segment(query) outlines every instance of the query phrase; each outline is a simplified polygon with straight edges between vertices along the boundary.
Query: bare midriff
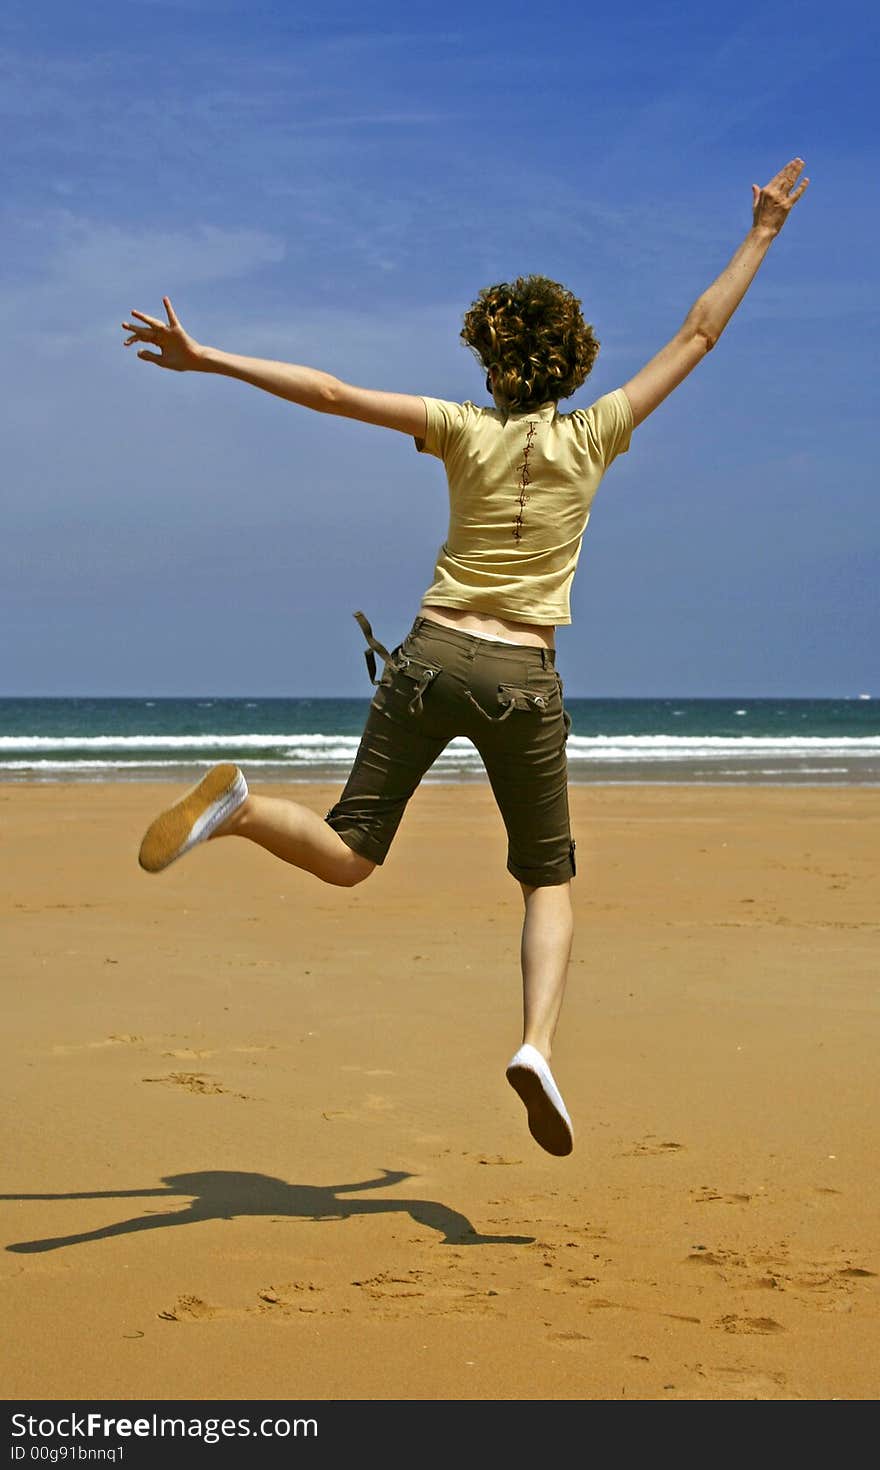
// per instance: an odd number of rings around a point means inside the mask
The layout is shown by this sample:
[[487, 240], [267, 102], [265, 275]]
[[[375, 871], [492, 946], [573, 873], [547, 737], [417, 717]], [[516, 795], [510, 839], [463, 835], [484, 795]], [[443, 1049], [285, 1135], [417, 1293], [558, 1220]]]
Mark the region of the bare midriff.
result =
[[554, 648], [554, 626], [524, 623], [450, 607], [439, 606], [426, 603], [420, 607], [419, 614], [429, 620], [479, 637], [484, 634], [528, 646]]

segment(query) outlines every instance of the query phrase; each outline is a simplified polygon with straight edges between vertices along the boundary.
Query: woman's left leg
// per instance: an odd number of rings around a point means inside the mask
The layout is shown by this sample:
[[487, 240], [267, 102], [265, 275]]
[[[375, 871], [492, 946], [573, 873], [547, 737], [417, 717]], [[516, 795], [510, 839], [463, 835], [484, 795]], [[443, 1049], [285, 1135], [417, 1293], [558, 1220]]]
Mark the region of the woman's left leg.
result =
[[552, 1044], [563, 1000], [573, 937], [573, 922], [569, 882], [532, 886], [520, 880], [525, 904], [521, 949], [523, 984], [523, 1042], [506, 1069], [506, 1077], [525, 1105], [530, 1132], [536, 1141], [551, 1154], [561, 1156], [572, 1153], [574, 1128], [550, 1067]]
[[573, 939], [573, 915], [569, 882], [537, 887], [521, 882], [525, 908], [521, 941], [521, 962], [523, 986], [523, 1043], [534, 1046], [548, 1062], [564, 996]]
[[[516, 653], [488, 654], [474, 667], [471, 688], [485, 717], [492, 709], [494, 695], [497, 715], [476, 725], [473, 736], [483, 759], [508, 835], [508, 870], [521, 884], [525, 906], [521, 943], [523, 994], [523, 1042], [506, 1068], [507, 1078], [526, 1106], [529, 1129], [536, 1141], [552, 1155], [567, 1155], [573, 1148], [573, 1125], [548, 1063], [564, 995], [573, 938], [570, 880], [575, 876], [575, 847], [570, 830], [565, 746], [569, 725], [562, 703], [562, 684], [546, 658], [519, 648]], [[515, 660], [521, 662], [520, 670], [508, 666]]]

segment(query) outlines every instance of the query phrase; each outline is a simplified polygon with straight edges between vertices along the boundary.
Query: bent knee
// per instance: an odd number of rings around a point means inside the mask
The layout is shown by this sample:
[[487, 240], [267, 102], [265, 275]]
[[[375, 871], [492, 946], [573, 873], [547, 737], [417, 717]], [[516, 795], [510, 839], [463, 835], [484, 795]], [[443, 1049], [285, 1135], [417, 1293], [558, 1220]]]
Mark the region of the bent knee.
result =
[[350, 849], [340, 863], [337, 875], [334, 880], [338, 886], [352, 887], [362, 882], [371, 875], [377, 866], [375, 862]]

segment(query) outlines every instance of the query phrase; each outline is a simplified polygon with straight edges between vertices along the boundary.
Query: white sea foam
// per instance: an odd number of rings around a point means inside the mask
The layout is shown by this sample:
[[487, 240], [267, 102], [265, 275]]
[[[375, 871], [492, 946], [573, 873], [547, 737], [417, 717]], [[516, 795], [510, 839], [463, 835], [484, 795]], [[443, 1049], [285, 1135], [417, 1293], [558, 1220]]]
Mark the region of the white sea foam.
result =
[[[142, 770], [166, 768], [180, 769], [181, 765], [190, 763], [170, 760], [147, 760], [135, 762], [119, 762], [95, 760], [72, 759], [62, 760], [39, 759], [37, 760], [26, 760], [4, 761], [0, 767], [0, 771], [29, 771], [54, 770], [65, 772], [95, 770]], [[278, 764], [274, 762], [249, 762], [249, 764]]]
[[[197, 779], [203, 763], [154, 760], [139, 762], [121, 762], [78, 760], [57, 761], [43, 759], [31, 762], [19, 761], [0, 764], [0, 773], [13, 780], [17, 776], [31, 780], [79, 779], [83, 781], [122, 780], [144, 780], [153, 776], [167, 779], [173, 770], [180, 781]], [[781, 778], [789, 786], [816, 785], [816, 777], [823, 777], [822, 784], [830, 786], [851, 786], [853, 773], [848, 767], [815, 767], [791, 765], [784, 767], [713, 768], [688, 772], [680, 777], [686, 784], [704, 786], [779, 784]], [[258, 759], [248, 762], [248, 768], [266, 768], [267, 779], [280, 779], [293, 784], [344, 779], [345, 770], [300, 764], [281, 767], [278, 761]], [[485, 779], [480, 759], [452, 760], [441, 757], [424, 778], [429, 783], [447, 784], [462, 780]], [[613, 776], [605, 770], [596, 778], [604, 785], [666, 785], [672, 778], [667, 774], [650, 777], [642, 771], [631, 777], [621, 775]], [[590, 784], [587, 763], [575, 763], [569, 770], [569, 781], [574, 786]], [[880, 779], [869, 779], [877, 773], [870, 770], [855, 784], [880, 788]]]
[[[760, 776], [789, 775], [794, 769], [798, 775], [819, 774], [825, 775], [836, 774], [848, 774], [849, 768], [845, 766], [805, 766], [799, 764], [795, 766], [748, 768], [748, 774]], [[740, 776], [746, 773], [746, 767], [730, 768], [721, 767], [716, 770], [717, 775]]]
[[0, 750], [157, 750], [246, 749], [319, 748], [340, 745], [356, 750], [360, 736], [313, 734], [233, 734], [196, 733], [183, 735], [156, 735], [146, 734], [86, 736], [0, 736]]
[[[244, 751], [275, 751], [290, 758], [343, 759], [357, 752], [360, 735], [306, 733], [242, 734], [197, 733], [184, 735], [0, 736], [0, 752], [124, 752], [133, 756], [139, 752], [162, 751], [198, 752], [220, 750], [230, 755]], [[568, 757], [624, 760], [629, 759], [688, 759], [729, 755], [748, 756], [775, 753], [789, 757], [804, 753], [847, 756], [880, 755], [880, 736], [813, 737], [809, 736], [700, 736], [642, 735], [580, 736], [572, 734], [568, 742]], [[457, 737], [447, 749], [473, 749], [469, 741]]]

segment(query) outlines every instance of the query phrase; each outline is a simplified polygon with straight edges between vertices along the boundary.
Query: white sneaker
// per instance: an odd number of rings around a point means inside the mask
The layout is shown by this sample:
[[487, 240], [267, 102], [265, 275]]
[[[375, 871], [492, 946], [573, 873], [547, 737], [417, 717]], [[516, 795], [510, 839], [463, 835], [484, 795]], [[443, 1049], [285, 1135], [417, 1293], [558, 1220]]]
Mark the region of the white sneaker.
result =
[[506, 1068], [507, 1079], [526, 1106], [530, 1131], [534, 1139], [548, 1152], [558, 1157], [570, 1154], [573, 1148], [573, 1130], [571, 1121], [548, 1064], [539, 1051], [529, 1044], [523, 1044], [515, 1054]]
[[163, 812], [153, 821], [143, 837], [138, 858], [141, 867], [152, 874], [161, 871], [202, 841], [206, 840], [241, 806], [248, 796], [248, 787], [243, 774], [236, 764], [224, 763], [215, 766], [175, 804]]

